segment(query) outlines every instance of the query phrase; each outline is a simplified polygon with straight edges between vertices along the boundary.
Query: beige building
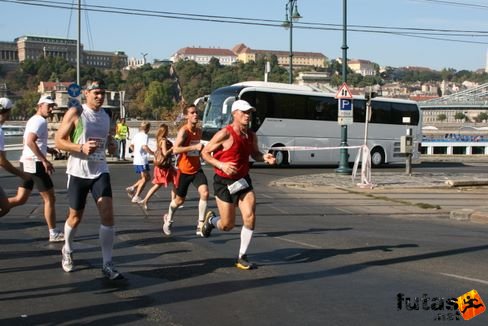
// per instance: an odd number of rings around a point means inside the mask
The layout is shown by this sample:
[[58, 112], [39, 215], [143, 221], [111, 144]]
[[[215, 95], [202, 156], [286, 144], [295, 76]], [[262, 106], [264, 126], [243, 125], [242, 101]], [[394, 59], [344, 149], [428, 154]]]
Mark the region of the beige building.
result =
[[221, 65], [230, 65], [236, 62], [237, 57], [231, 50], [218, 48], [187, 47], [180, 49], [169, 59], [173, 62], [176, 62], [182, 60], [192, 60], [200, 64], [208, 64], [212, 58], [218, 59]]
[[356, 73], [360, 74], [363, 76], [373, 76], [376, 74], [375, 67], [374, 63], [370, 61], [366, 60], [359, 59], [355, 59], [353, 60], [349, 60], [348, 63], [348, 67]]
[[[237, 55], [237, 59], [243, 63], [247, 63], [251, 61], [256, 61], [260, 57], [268, 57], [272, 55], [276, 55], [279, 66], [289, 66], [290, 58], [290, 51], [260, 50], [255, 50], [248, 47], [245, 44], [241, 43], [233, 47], [232, 51]], [[327, 57], [321, 53], [311, 52], [305, 52], [293, 51], [293, 65], [296, 67], [325, 67], [326, 65]]]

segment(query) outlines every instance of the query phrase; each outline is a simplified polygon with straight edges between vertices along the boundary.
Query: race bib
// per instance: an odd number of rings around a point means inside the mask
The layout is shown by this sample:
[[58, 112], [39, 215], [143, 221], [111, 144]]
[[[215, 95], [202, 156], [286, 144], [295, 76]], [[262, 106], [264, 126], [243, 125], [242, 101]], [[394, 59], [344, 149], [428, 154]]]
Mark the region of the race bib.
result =
[[95, 152], [94, 152], [88, 156], [88, 160], [93, 161], [104, 161], [105, 159], [105, 151], [106, 139], [102, 138], [95, 137], [91, 137], [87, 140], [91, 141], [95, 140], [97, 146]]
[[[197, 150], [193, 150], [195, 151], [191, 151], [187, 152], [187, 156], [192, 157], [200, 156], [200, 152]], [[200, 143], [200, 141], [198, 140], [193, 140], [190, 142], [190, 146], [196, 145]]]

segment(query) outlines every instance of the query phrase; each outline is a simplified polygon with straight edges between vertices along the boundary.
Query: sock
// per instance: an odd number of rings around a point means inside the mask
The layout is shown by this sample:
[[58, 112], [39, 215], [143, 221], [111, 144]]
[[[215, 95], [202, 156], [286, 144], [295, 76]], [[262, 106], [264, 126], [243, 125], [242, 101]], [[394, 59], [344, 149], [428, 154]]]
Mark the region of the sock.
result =
[[115, 234], [113, 226], [110, 226], [100, 225], [99, 233], [99, 237], [102, 251], [103, 261], [103, 266], [107, 263], [112, 261], [112, 252]]
[[199, 211], [198, 220], [199, 222], [203, 222], [204, 220], [205, 213], [207, 209], [207, 201], [205, 200], [200, 199], [198, 207], [198, 213]]
[[239, 252], [239, 258], [246, 254], [247, 250], [252, 238], [253, 232], [254, 231], [247, 228], [248, 227], [243, 226], [241, 230], [241, 240]]
[[67, 252], [71, 252], [74, 250], [72, 249], [74, 238], [77, 228], [72, 228], [67, 224], [69, 223], [65, 222], [64, 229], [65, 244], [64, 247]]
[[53, 235], [59, 232], [60, 231], [56, 228], [52, 228], [54, 229], [49, 229], [49, 234], [52, 235]]
[[211, 220], [209, 222], [216, 228], [218, 228], [218, 222], [220, 221], [220, 217], [219, 216], [215, 216], [209, 219]]
[[178, 207], [174, 201], [175, 200], [172, 200], [169, 206], [168, 212], [169, 220], [172, 221], [173, 219], [173, 214], [177, 211]]

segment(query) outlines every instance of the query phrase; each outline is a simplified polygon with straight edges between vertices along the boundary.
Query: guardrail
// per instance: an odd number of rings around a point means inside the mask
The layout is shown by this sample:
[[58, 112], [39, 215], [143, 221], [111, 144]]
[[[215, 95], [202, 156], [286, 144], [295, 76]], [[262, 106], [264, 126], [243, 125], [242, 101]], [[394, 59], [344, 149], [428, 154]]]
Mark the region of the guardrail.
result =
[[476, 141], [470, 142], [454, 141], [439, 139], [440, 140], [422, 141], [421, 146], [421, 151], [420, 151], [422, 155], [439, 155], [437, 154], [446, 155], [488, 155], [488, 141]]

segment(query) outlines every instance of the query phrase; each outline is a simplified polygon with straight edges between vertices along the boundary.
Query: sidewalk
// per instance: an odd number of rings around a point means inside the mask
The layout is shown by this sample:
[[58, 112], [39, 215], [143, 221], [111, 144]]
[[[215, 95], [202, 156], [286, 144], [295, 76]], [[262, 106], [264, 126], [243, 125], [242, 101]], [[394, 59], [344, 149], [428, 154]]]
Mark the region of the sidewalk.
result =
[[361, 180], [358, 174], [353, 182], [351, 175], [344, 175], [333, 173], [314, 174], [280, 179], [272, 182], [272, 186], [297, 188], [308, 190], [318, 190], [326, 192], [336, 189], [340, 189], [350, 193], [361, 194], [368, 197], [421, 207], [427, 210], [435, 209], [441, 214], [447, 214], [450, 219], [483, 223], [488, 223], [488, 204], [486, 200], [488, 193], [488, 174], [462, 174], [434, 173], [421, 173], [415, 172], [410, 175], [403, 173], [376, 172], [373, 170], [371, 180], [373, 188], [362, 188], [358, 185]]

